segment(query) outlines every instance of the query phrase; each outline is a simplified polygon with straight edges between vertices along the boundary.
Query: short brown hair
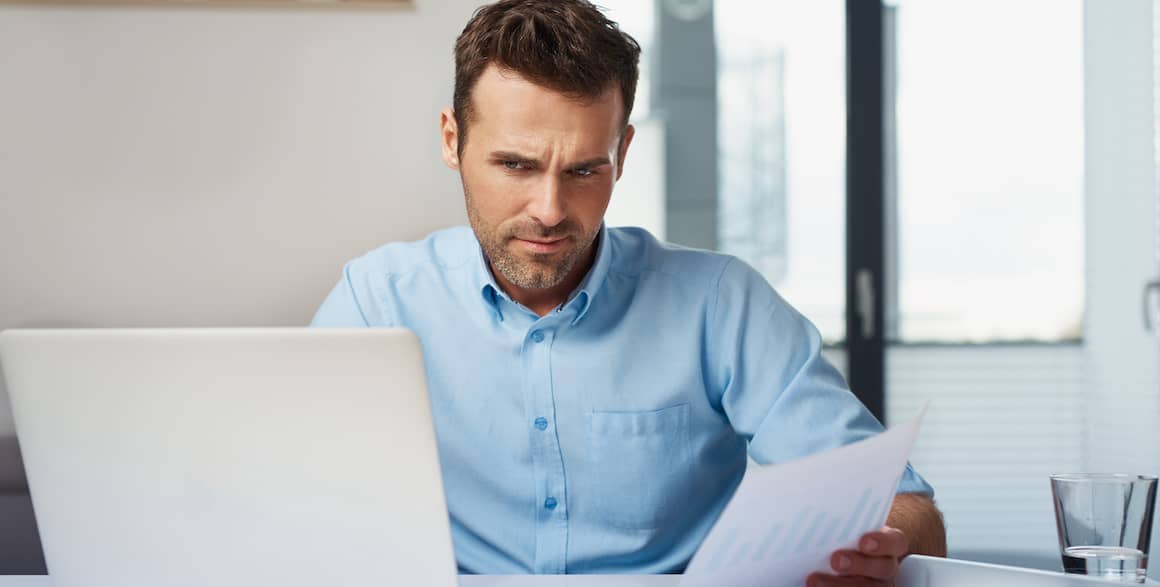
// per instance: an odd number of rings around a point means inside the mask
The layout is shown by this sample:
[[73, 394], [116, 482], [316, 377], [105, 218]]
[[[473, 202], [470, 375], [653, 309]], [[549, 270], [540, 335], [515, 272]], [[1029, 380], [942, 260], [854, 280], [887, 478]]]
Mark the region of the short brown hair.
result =
[[459, 152], [462, 153], [466, 141], [467, 123], [472, 118], [471, 91], [489, 63], [513, 71], [534, 83], [580, 99], [598, 98], [614, 83], [619, 85], [624, 108], [622, 125], [626, 127], [632, 109], [639, 72], [640, 45], [587, 0], [503, 0], [478, 8], [456, 41], [453, 110], [458, 130]]

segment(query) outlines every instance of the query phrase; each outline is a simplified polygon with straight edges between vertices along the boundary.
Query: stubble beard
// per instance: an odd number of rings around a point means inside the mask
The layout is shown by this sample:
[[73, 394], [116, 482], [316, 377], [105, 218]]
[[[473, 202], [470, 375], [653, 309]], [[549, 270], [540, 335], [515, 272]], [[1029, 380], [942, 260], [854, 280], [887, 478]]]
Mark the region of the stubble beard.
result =
[[[523, 222], [511, 222], [508, 227], [487, 225], [482, 218], [470, 191], [464, 182], [465, 201], [470, 224], [493, 270], [498, 272], [509, 282], [520, 288], [529, 289], [544, 289], [554, 287], [565, 280], [591, 247], [596, 237], [596, 233], [588, 235], [582, 233], [579, 226], [569, 219], [551, 228], [530, 219]], [[550, 238], [568, 236], [573, 242], [572, 248], [560, 254], [532, 254], [530, 258], [517, 255], [509, 247], [516, 237], [531, 238]]]

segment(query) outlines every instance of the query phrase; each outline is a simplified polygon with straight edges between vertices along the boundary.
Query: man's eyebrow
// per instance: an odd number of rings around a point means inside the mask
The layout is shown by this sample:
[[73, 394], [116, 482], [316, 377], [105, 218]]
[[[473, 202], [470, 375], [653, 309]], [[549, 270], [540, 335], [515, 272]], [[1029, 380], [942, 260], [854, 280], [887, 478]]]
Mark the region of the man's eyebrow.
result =
[[582, 161], [569, 165], [569, 169], [593, 168], [605, 165], [611, 164], [611, 160], [606, 156], [602, 156]]
[[503, 161], [514, 161], [532, 163], [539, 163], [538, 160], [531, 156], [525, 155], [510, 151], [495, 151], [489, 154], [492, 160]]
[[[539, 165], [540, 161], [532, 156], [522, 154], [512, 151], [494, 151], [489, 154], [492, 161], [514, 161]], [[570, 164], [566, 168], [571, 169], [592, 168], [611, 164], [611, 160], [606, 156], [600, 156]]]

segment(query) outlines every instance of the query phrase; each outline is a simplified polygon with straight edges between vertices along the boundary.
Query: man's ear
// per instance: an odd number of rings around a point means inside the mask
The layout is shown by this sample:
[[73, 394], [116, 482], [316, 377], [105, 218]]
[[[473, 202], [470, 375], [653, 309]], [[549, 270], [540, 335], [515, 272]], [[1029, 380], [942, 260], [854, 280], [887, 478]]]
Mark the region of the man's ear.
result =
[[442, 142], [442, 157], [446, 165], [452, 169], [459, 169], [459, 134], [453, 110], [449, 107], [441, 111], [440, 122]]
[[618, 158], [616, 174], [616, 179], [618, 182], [622, 174], [627, 152], [634, 135], [635, 129], [633, 125], [629, 124], [624, 131], [622, 140], [618, 154]]

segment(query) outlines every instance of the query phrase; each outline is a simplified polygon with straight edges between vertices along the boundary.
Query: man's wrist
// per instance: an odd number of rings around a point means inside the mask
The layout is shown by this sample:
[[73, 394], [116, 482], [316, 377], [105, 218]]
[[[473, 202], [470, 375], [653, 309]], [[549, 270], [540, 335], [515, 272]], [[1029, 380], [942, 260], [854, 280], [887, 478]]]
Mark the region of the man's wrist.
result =
[[929, 496], [921, 494], [900, 494], [895, 497], [887, 523], [888, 526], [899, 529], [909, 538], [909, 554], [945, 557], [947, 552], [945, 530], [942, 514]]

